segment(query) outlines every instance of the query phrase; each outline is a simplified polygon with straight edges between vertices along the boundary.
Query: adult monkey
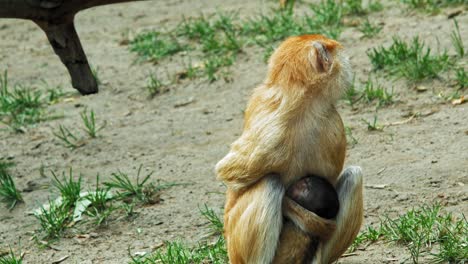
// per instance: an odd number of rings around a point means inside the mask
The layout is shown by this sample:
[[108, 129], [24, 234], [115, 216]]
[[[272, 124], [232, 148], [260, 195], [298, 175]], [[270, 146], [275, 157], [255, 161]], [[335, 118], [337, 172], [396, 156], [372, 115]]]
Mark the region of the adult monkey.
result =
[[[304, 233], [320, 237], [320, 242], [312, 261], [316, 263], [329, 263], [337, 259], [349, 246], [357, 234], [361, 225], [363, 212], [362, 191], [362, 179], [359, 167], [351, 167], [342, 172], [346, 149], [346, 139], [343, 123], [334, 105], [343, 92], [350, 84], [351, 72], [348, 60], [343, 54], [341, 45], [337, 42], [319, 35], [305, 35], [289, 38], [280, 45], [270, 58], [268, 74], [263, 84], [254, 89], [246, 110], [243, 134], [232, 144], [230, 152], [216, 165], [217, 177], [224, 181], [228, 187], [224, 221], [228, 252], [231, 263], [281, 263], [278, 259], [284, 259], [280, 252], [286, 252], [299, 256], [307, 252], [298, 252], [291, 240], [297, 232], [288, 225], [283, 229], [283, 214], [294, 223], [293, 228], [298, 227]], [[335, 221], [324, 219], [306, 210], [284, 195], [286, 189], [308, 174], [320, 176], [336, 187], [340, 204], [340, 209]], [[283, 232], [287, 232], [293, 236], [285, 236]]]

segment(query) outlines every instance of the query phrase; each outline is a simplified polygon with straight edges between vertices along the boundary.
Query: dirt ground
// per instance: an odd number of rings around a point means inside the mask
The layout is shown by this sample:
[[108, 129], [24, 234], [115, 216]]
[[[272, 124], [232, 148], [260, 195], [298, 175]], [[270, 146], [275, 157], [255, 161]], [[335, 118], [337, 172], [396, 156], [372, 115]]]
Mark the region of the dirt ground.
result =
[[[204, 238], [208, 232], [207, 221], [201, 215], [198, 208], [206, 204], [222, 214], [225, 187], [214, 178], [213, 166], [227, 151], [231, 142], [240, 135], [245, 104], [252, 88], [262, 82], [267, 70], [259, 48], [248, 48], [230, 69], [232, 81], [219, 80], [211, 83], [204, 80], [185, 80], [169, 85], [169, 91], [149, 100], [145, 87], [148, 74], [154, 72], [163, 75], [176, 72], [181, 66], [177, 57], [167, 59], [156, 65], [149, 63], [135, 63], [136, 55], [119, 43], [143, 30], [152, 28], [163, 29], [178, 24], [183, 17], [229, 10], [240, 11], [241, 16], [246, 17], [268, 12], [278, 4], [274, 1], [165, 0], [122, 4], [97, 8], [80, 13], [77, 17], [77, 29], [90, 63], [99, 69], [99, 77], [102, 81], [99, 94], [88, 96], [73, 95], [48, 108], [56, 114], [63, 114], [64, 118], [43, 122], [27, 128], [25, 133], [15, 133], [0, 124], [0, 158], [10, 158], [17, 164], [13, 171], [17, 187], [21, 190], [33, 185], [32, 191], [21, 193], [26, 201], [10, 212], [2, 206], [0, 213], [0, 248], [21, 247], [25, 253], [24, 263], [50, 263], [65, 256], [70, 257], [62, 263], [128, 263], [130, 253], [149, 252], [164, 241], [183, 241], [194, 244]], [[349, 146], [346, 164], [361, 165], [365, 175], [365, 225], [377, 224], [381, 216], [402, 213], [415, 206], [441, 202], [445, 211], [468, 214], [468, 117], [467, 104], [454, 106], [440, 95], [454, 92], [447, 75], [439, 79], [423, 83], [429, 90], [420, 93], [404, 80], [378, 79], [386, 87], [393, 88], [397, 103], [378, 110], [378, 123], [387, 125], [382, 132], [368, 131], [362, 119], [373, 120], [376, 106], [359, 105], [355, 110], [342, 101], [338, 104], [346, 126], [350, 127], [357, 143]], [[73, 236], [63, 238], [52, 247], [40, 248], [31, 238], [33, 231], [39, 229], [36, 219], [28, 213], [56, 195], [48, 177], [42, 177], [39, 172], [41, 166], [59, 173], [71, 167], [85, 179], [85, 187], [93, 188], [97, 173], [105, 180], [118, 169], [133, 175], [141, 163], [145, 171], [155, 171], [153, 179], [186, 184], [162, 192], [162, 203], [137, 208], [138, 215], [130, 221], [117, 219], [105, 227], [82, 230], [76, 233], [93, 234], [90, 239], [80, 240]], [[449, 54], [455, 54], [450, 38], [454, 23], [446, 16], [451, 9], [444, 9], [440, 14], [432, 16], [421, 12], [410, 12], [400, 4], [391, 2], [383, 11], [370, 14], [370, 20], [384, 24], [382, 32], [372, 39], [361, 39], [361, 34], [356, 28], [346, 27], [339, 40], [347, 47], [358, 80], [366, 80], [372, 66], [365, 52], [373, 47], [390, 43], [394, 34], [408, 40], [417, 35], [435, 50], [448, 50]], [[0, 71], [8, 70], [10, 83], [37, 84], [44, 80], [51, 86], [61, 85], [66, 92], [73, 92], [66, 69], [53, 52], [44, 34], [32, 22], [0, 19]], [[63, 147], [53, 135], [61, 124], [78, 129], [81, 122], [79, 114], [86, 107], [94, 110], [98, 119], [108, 121], [100, 137], [73, 151]], [[400, 246], [379, 242], [342, 259], [338, 263], [408, 263], [409, 253]], [[466, 10], [457, 17], [464, 43], [468, 43], [468, 14]], [[296, 12], [300, 15], [305, 5], [298, 5]], [[409, 121], [410, 116], [416, 113], [420, 114]]]

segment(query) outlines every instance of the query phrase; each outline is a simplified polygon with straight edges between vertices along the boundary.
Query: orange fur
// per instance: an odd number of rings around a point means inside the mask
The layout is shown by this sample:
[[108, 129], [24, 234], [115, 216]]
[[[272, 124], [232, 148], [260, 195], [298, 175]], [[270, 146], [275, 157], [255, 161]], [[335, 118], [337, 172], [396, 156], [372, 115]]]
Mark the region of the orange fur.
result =
[[[275, 253], [279, 244], [278, 252], [288, 252], [290, 241], [295, 231], [285, 226], [286, 233], [281, 234], [283, 217], [281, 212], [284, 189], [306, 174], [320, 175], [335, 185], [342, 170], [346, 151], [346, 141], [344, 129], [341, 119], [334, 105], [350, 81], [350, 70], [347, 60], [342, 54], [342, 46], [337, 42], [319, 35], [305, 35], [289, 38], [282, 43], [270, 58], [268, 74], [264, 83], [254, 90], [246, 110], [243, 134], [232, 144], [230, 152], [215, 166], [219, 179], [224, 181], [228, 186], [225, 210], [225, 234], [231, 263], [270, 263], [282, 256]], [[310, 217], [310, 212], [297, 211], [286, 203], [285, 215], [295, 216], [303, 232], [320, 235], [325, 242], [326, 235], [331, 236], [335, 227], [334, 223], [318, 217]], [[299, 255], [307, 253], [295, 251]], [[302, 235], [296, 232], [298, 238]], [[326, 252], [320, 248], [319, 252]]]

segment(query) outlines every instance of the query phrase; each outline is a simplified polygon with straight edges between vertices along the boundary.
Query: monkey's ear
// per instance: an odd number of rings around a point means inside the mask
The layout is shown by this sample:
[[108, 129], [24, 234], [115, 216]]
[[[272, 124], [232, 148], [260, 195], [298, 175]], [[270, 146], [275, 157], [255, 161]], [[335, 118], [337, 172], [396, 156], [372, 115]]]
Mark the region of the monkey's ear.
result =
[[312, 61], [311, 61], [316, 70], [321, 73], [328, 73], [330, 70], [332, 66], [333, 62], [333, 57], [331, 53], [327, 49], [324, 44], [319, 41], [314, 41], [313, 43], [312, 41], [313, 53], [311, 57], [312, 57]]

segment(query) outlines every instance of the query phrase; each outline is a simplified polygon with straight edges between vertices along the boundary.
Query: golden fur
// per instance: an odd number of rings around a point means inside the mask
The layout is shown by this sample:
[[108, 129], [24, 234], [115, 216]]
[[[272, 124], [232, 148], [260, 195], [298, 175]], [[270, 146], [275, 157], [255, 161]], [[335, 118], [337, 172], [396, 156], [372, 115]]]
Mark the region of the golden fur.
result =
[[[350, 81], [350, 72], [348, 60], [342, 55], [342, 46], [337, 42], [319, 35], [306, 35], [289, 38], [282, 43], [270, 58], [268, 74], [263, 84], [254, 89], [245, 113], [244, 128], [242, 135], [232, 144], [230, 152], [216, 165], [217, 176], [228, 185], [224, 222], [228, 251], [231, 263], [281, 263], [276, 260], [283, 258], [279, 252], [288, 252], [299, 256], [305, 254], [299, 247], [294, 247], [290, 237], [306, 237], [301, 232], [320, 236], [324, 242], [329, 237], [334, 238], [336, 233], [343, 232], [350, 233], [349, 237], [354, 237], [355, 230], [342, 230], [347, 223], [339, 222], [351, 213], [340, 209], [336, 227], [334, 221], [323, 219], [308, 211], [297, 209], [298, 205], [287, 200], [283, 205], [284, 190], [293, 183], [307, 174], [319, 175], [335, 185], [343, 168], [346, 149], [346, 140], [343, 123], [334, 105]], [[321, 261], [315, 263], [328, 263], [342, 254], [341, 248], [346, 248], [350, 245], [337, 240], [338, 245], [327, 246], [325, 242], [320, 244], [319, 250]], [[294, 229], [286, 227], [282, 235], [283, 214], [292, 220], [295, 225]], [[359, 230], [362, 215], [350, 208], [359, 223], [357, 230]], [[347, 201], [346, 195], [351, 194], [348, 187], [339, 198]]]

